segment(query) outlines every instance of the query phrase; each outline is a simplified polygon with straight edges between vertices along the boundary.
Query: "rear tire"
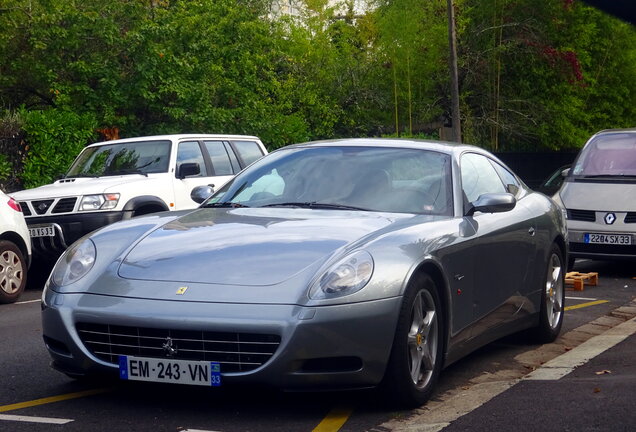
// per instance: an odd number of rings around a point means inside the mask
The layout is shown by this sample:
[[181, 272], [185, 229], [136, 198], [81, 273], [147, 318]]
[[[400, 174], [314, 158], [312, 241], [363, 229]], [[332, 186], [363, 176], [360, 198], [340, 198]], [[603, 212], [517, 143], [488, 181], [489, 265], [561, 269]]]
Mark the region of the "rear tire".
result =
[[11, 242], [6, 240], [0, 240], [0, 303], [12, 303], [16, 301], [25, 289], [27, 277], [27, 264], [21, 251], [18, 246]]
[[436, 287], [429, 275], [422, 275], [415, 278], [410, 283], [405, 294], [398, 321], [390, 357], [382, 384], [383, 389], [390, 402], [402, 408], [413, 408], [423, 405], [431, 396], [441, 371], [443, 361], [444, 317]]
[[565, 273], [563, 263], [562, 253], [560, 249], [557, 245], [553, 245], [549, 255], [546, 271], [541, 289], [542, 292], [539, 325], [531, 330], [530, 334], [533, 340], [540, 343], [549, 343], [554, 341], [559, 334], [563, 321], [565, 294]]

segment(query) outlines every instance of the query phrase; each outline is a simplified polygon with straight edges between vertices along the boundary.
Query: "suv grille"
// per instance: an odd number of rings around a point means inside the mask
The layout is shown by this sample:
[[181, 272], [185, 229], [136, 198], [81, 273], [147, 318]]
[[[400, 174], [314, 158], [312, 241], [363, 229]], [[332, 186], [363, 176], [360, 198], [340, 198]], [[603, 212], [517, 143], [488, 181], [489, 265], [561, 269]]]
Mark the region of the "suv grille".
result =
[[88, 323], [78, 323], [77, 327], [81, 340], [91, 353], [101, 360], [113, 364], [118, 364], [118, 355], [125, 355], [158, 358], [167, 358], [163, 346], [169, 338], [177, 352], [169, 358], [175, 359], [220, 362], [222, 372], [244, 372], [254, 370], [268, 361], [280, 345], [280, 336], [267, 334], [176, 330], [120, 326]]
[[63, 213], [72, 212], [74, 208], [74, 207], [77, 200], [76, 196], [71, 198], [65, 198], [59, 199], [57, 203], [53, 209], [51, 213]]
[[31, 211], [27, 203], [28, 202], [20, 202], [20, 205], [22, 209], [24, 217], [25, 216], [31, 216]]
[[45, 214], [53, 202], [53, 199], [50, 199], [46, 200], [32, 201], [32, 205], [36, 213], [42, 215], [40, 214]]
[[624, 223], [636, 223], [636, 213], [632, 212], [628, 212], [624, 220]]
[[584, 221], [595, 222], [596, 218], [595, 211], [585, 210], [567, 209], [567, 215], [568, 219], [573, 220]]

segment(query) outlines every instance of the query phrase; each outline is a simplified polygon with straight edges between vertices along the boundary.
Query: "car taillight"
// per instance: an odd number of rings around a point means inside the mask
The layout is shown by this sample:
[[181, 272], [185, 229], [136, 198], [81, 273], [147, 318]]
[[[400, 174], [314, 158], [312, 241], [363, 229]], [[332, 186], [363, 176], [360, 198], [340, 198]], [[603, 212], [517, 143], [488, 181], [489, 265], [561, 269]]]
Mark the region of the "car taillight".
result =
[[19, 212], [23, 212], [22, 211], [20, 204], [12, 198], [10, 198], [8, 202], [8, 205], [13, 209]]

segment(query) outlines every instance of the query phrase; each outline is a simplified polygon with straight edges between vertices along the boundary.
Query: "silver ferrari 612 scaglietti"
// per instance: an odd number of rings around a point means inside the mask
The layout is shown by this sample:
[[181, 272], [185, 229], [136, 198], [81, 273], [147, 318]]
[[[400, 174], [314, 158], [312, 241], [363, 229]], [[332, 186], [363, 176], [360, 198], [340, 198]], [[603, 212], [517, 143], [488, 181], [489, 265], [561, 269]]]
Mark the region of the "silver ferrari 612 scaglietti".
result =
[[[71, 376], [113, 373], [122, 379], [214, 386], [245, 382], [275, 386], [284, 389], [344, 389], [382, 386], [390, 398], [406, 408], [423, 404], [430, 396], [442, 368], [479, 347], [511, 333], [523, 331], [536, 341], [549, 342], [557, 337], [563, 321], [564, 272], [568, 241], [562, 211], [550, 198], [530, 190], [498, 159], [478, 147], [416, 140], [351, 139], [300, 144], [280, 149], [252, 164], [194, 210], [160, 213], [111, 224], [75, 242], [57, 262], [43, 292], [43, 334], [55, 368]], [[199, 186], [192, 196], [203, 195]]]

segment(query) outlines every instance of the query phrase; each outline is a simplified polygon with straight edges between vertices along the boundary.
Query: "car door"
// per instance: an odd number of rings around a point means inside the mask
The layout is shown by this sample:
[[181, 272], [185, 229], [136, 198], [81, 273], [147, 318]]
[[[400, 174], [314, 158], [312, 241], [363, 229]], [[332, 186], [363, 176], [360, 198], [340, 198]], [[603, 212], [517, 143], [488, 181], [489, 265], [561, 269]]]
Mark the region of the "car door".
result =
[[179, 142], [177, 151], [175, 175], [174, 181], [175, 201], [175, 209], [178, 210], [194, 208], [199, 205], [190, 198], [190, 194], [193, 188], [197, 186], [210, 184], [214, 182], [209, 175], [209, 164], [204, 156], [204, 151], [200, 142], [195, 140]]
[[[535, 250], [533, 221], [529, 211], [518, 203], [512, 210], [498, 213], [485, 213], [477, 212], [464, 218], [474, 227], [474, 237], [471, 243], [471, 254], [473, 258], [473, 320], [476, 324], [473, 336], [513, 319], [527, 302], [522, 289], [526, 284], [529, 263], [533, 259]], [[513, 192], [519, 197], [519, 186], [504, 183], [496, 167], [496, 162], [481, 154], [475, 153], [464, 153], [460, 161], [462, 188], [467, 204], [473, 202], [482, 194]]]

